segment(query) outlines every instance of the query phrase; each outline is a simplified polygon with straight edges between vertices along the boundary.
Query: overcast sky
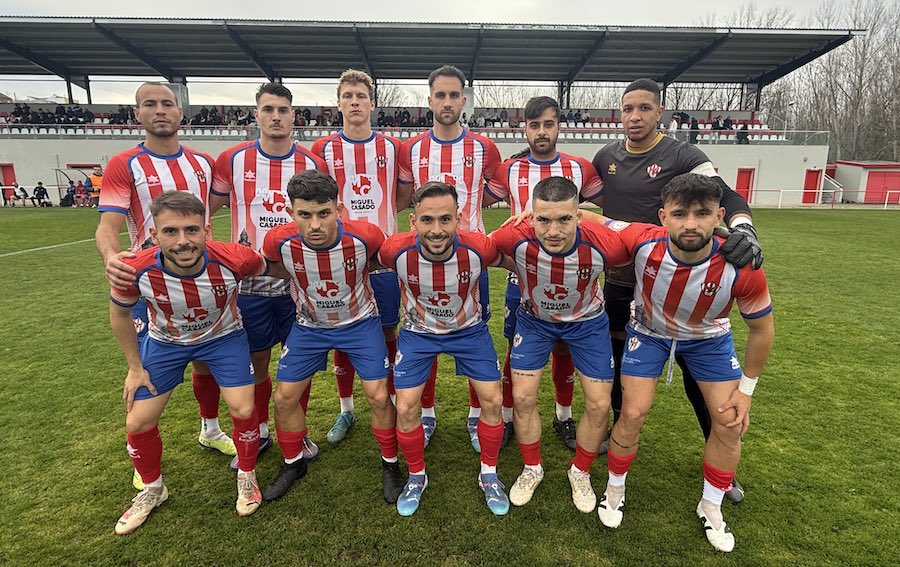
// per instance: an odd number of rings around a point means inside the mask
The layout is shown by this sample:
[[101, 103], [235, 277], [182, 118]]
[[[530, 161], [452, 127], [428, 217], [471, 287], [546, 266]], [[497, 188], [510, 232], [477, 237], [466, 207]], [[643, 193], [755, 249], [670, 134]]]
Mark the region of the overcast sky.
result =
[[[553, 2], [494, 0], [460, 0], [430, 3], [417, 0], [382, 2], [367, 0], [344, 0], [332, 3], [290, 2], [259, 4], [228, 0], [154, 0], [150, 2], [110, 2], [106, 0], [27, 0], [0, 0], [0, 15], [17, 16], [38, 16], [273, 19], [361, 21], [459, 22], [662, 26], [697, 25], [701, 20], [722, 22], [746, 2], [727, 0], [716, 2], [705, 0], [632, 0], [619, 3], [585, 0], [560, 0]], [[261, 78], [254, 78], [234, 85], [211, 84], [189, 81], [191, 103], [247, 104]], [[0, 92], [19, 97], [65, 95], [65, 81], [52, 78], [37, 80], [4, 77], [0, 74]], [[92, 77], [92, 95], [95, 103], [126, 103], [130, 101], [137, 84], [121, 82], [105, 82]], [[301, 85], [287, 83], [295, 92], [295, 98], [307, 104], [331, 104], [334, 97], [332, 85]], [[790, 3], [795, 17], [795, 25], [801, 26], [804, 18], [821, 4], [823, 0], [794, 0]], [[754, 0], [758, 11], [788, 5], [784, 0]], [[310, 6], [332, 6], [337, 9], [327, 12], [313, 10]], [[85, 101], [84, 91], [76, 87], [72, 89], [76, 98]], [[419, 90], [410, 88], [408, 92], [418, 97]]]

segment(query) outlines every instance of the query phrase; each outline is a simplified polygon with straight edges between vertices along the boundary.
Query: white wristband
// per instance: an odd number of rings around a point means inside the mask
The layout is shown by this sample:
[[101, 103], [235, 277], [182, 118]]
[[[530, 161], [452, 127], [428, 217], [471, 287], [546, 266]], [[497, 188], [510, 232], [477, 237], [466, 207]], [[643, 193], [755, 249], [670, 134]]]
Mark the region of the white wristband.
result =
[[751, 378], [747, 376], [742, 373], [740, 381], [738, 390], [745, 395], [752, 396], [756, 387], [759, 378]]

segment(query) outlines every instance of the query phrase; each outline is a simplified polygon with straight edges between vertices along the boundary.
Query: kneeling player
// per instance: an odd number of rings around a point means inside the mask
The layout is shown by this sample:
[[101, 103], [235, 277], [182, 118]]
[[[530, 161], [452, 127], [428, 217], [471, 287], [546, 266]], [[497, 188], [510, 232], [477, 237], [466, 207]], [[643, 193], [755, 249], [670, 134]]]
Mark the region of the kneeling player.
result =
[[[607, 489], [597, 511], [603, 524], [613, 528], [620, 526], [625, 498], [625, 478], [636, 454], [640, 430], [652, 406], [657, 382], [667, 360], [683, 356], [705, 399], [712, 421], [712, 432], [706, 444], [703, 463], [703, 493], [696, 511], [710, 543], [718, 550], [728, 552], [734, 548], [734, 537], [723, 518], [720, 504], [733, 479], [740, 458], [742, 434], [747, 432], [752, 393], [770, 352], [774, 333], [771, 302], [764, 273], [749, 266], [739, 269], [727, 263], [719, 251], [722, 240], [712, 235], [725, 213], [719, 205], [722, 190], [708, 176], [684, 174], [672, 179], [662, 190], [661, 226], [612, 222], [608, 225], [619, 233], [634, 258], [637, 284], [622, 369], [623, 398], [622, 415], [612, 430], [608, 456], [609, 476]], [[728, 317], [735, 299], [749, 328], [743, 371], [736, 355]]]
[[506, 514], [510, 506], [504, 486], [497, 476], [496, 467], [502, 436], [500, 373], [491, 335], [482, 318], [479, 284], [481, 275], [490, 266], [501, 265], [511, 268], [511, 263], [485, 235], [457, 230], [459, 223], [457, 191], [447, 183], [432, 181], [422, 185], [413, 196], [413, 212], [410, 216], [411, 232], [393, 235], [387, 239], [379, 252], [380, 263], [396, 271], [400, 282], [404, 316], [394, 368], [394, 384], [397, 394], [397, 439], [407, 461], [410, 475], [397, 504], [398, 512], [404, 516], [412, 515], [418, 508], [421, 496], [428, 483], [424, 461], [425, 434], [419, 416], [422, 393], [435, 357], [443, 352], [454, 356], [458, 375], [467, 376], [478, 397], [482, 409], [477, 426], [481, 444], [479, 485], [484, 493], [488, 507], [496, 515]]
[[596, 496], [590, 481], [589, 472], [606, 432], [614, 372], [608, 322], [599, 279], [607, 265], [625, 265], [631, 259], [615, 232], [597, 223], [581, 223], [577, 186], [564, 177], [547, 177], [536, 184], [533, 196], [533, 215], [530, 221], [518, 225], [508, 224], [492, 233], [491, 237], [503, 253], [513, 256], [523, 301], [517, 312], [517, 322], [510, 362], [513, 383], [514, 419], [516, 435], [525, 466], [510, 492], [511, 503], [520, 506], [530, 501], [544, 474], [540, 452], [541, 425], [536, 406], [539, 381], [551, 351], [558, 341], [568, 345], [583, 388], [586, 406], [576, 431], [576, 453], [568, 472], [574, 505], [582, 512], [591, 513], [596, 505]]
[[[236, 303], [238, 283], [243, 278], [268, 273], [266, 263], [260, 254], [244, 246], [206, 240], [210, 233], [203, 202], [186, 192], [176, 191], [163, 194], [151, 203], [151, 212], [156, 227], [149, 230], [155, 245], [124, 261], [136, 269], [136, 282], [123, 290], [111, 290], [110, 321], [114, 335], [129, 364], [124, 387], [128, 452], [145, 486], [114, 527], [117, 534], [128, 534], [140, 526], [154, 509], [167, 499], [168, 493], [161, 474], [162, 441], [159, 434], [158, 420], [175, 387], [183, 381], [184, 370], [190, 361], [199, 360], [209, 365], [215, 376], [233, 419], [235, 444], [238, 454], [237, 511], [242, 517], [254, 513], [262, 501], [255, 474], [259, 435], [254, 404], [254, 383], [247, 340]], [[130, 310], [142, 296], [149, 307], [149, 332], [139, 352]]]
[[297, 400], [304, 394], [314, 373], [325, 369], [328, 350], [339, 349], [347, 354], [362, 380], [363, 390], [371, 409], [371, 429], [381, 448], [384, 498], [388, 503], [395, 503], [403, 485], [397, 457], [397, 439], [395, 431], [395, 411], [389, 397], [387, 384], [390, 366], [377, 307], [369, 281], [368, 265], [385, 238], [378, 227], [364, 221], [340, 220], [341, 208], [337, 201], [337, 183], [326, 174], [315, 170], [307, 170], [296, 175], [288, 182], [289, 211], [295, 222], [272, 229], [265, 237], [263, 251], [268, 259], [283, 264], [291, 276], [292, 294], [296, 302], [297, 316], [283, 348], [278, 370], [275, 397], [276, 435], [285, 460], [277, 475], [264, 490], [263, 496], [267, 502], [281, 497], [297, 479], [305, 475], [307, 466], [303, 451], [306, 434], [305, 412]]

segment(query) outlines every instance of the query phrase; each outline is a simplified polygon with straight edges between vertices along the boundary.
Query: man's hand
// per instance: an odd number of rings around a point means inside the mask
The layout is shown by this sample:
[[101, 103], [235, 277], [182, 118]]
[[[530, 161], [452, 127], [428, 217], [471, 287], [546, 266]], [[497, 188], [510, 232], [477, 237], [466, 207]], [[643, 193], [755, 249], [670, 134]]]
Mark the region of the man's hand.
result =
[[153, 385], [150, 379], [149, 373], [142, 367], [135, 369], [129, 368], [124, 384], [123, 399], [125, 402], [125, 407], [126, 413], [130, 412], [132, 408], [136, 391], [142, 386], [146, 386], [152, 395], [157, 395], [157, 390]]
[[105, 274], [111, 286], [115, 288], [123, 291], [127, 290], [129, 285], [133, 284], [135, 280], [136, 269], [122, 262], [126, 258], [131, 258], [135, 257], [135, 253], [128, 251], [123, 251], [110, 256], [106, 263], [105, 270]]
[[513, 223], [513, 226], [518, 226], [526, 220], [532, 218], [533, 214], [531, 210], [527, 210], [519, 214], [512, 216], [506, 220], [501, 224], [501, 228]]
[[755, 230], [752, 225], [745, 223], [736, 226], [730, 230], [720, 227], [715, 230], [716, 235], [726, 238], [720, 249], [726, 260], [739, 269], [752, 262], [753, 269], [758, 269], [763, 265], [764, 257]]
[[722, 413], [732, 409], [736, 410], [737, 414], [734, 420], [726, 424], [726, 427], [730, 427], [741, 426], [741, 436], [748, 430], [750, 422], [750, 409], [752, 398], [739, 390], [735, 389], [728, 401], [718, 408], [718, 412]]

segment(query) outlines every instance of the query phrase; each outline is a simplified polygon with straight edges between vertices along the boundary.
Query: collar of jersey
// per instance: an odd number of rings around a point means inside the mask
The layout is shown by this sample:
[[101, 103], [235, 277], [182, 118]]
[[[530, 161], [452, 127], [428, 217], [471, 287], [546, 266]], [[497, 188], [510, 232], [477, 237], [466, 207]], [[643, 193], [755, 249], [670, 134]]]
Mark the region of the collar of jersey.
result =
[[555, 253], [551, 252], [545, 248], [538, 238], [535, 235], [535, 240], [539, 245], [542, 251], [548, 255], [554, 257], [565, 257], [573, 253], [577, 248], [581, 242], [581, 233], [580, 228], [576, 228], [576, 236], [572, 246], [568, 251], [559, 253]]
[[648, 152], [657, 146], [660, 142], [665, 136], [661, 132], [657, 132], [657, 137], [647, 148], [637, 151], [630, 149], [627, 138], [625, 141], [625, 148], [628, 154], [642, 154]]
[[174, 154], [168, 155], [155, 153], [150, 150], [145, 146], [144, 142], [137, 144], [145, 154], [146, 153], [153, 157], [166, 160], [178, 158], [183, 154], [184, 150], [183, 146], [179, 145], [179, 150]]
[[457, 143], [465, 137], [468, 131], [469, 130], [463, 126], [462, 132], [458, 137], [452, 140], [442, 140], [436, 137], [435, 133], [433, 128], [429, 129], [429, 135], [433, 141], [439, 144], [445, 145]]
[[349, 143], [358, 144], [367, 143], [373, 140], [377, 133], [373, 130], [369, 138], [362, 140], [358, 140], [350, 138], [344, 134], [344, 130], [342, 128], [339, 132], [339, 136], [345, 141]]
[[290, 157], [295, 153], [296, 149], [296, 145], [292, 143], [291, 146], [291, 150], [286, 154], [282, 156], [275, 156], [267, 154], [261, 147], [260, 141], [261, 140], [257, 139], [254, 144], [258, 152], [268, 159], [273, 160], [282, 160], [286, 159]]
[[710, 260], [718, 251], [719, 247], [719, 243], [715, 236], [712, 237], [713, 246], [708, 256], [696, 262], [690, 263], [684, 262], [680, 260], [671, 252], [670, 248], [672, 244], [669, 236], [665, 236], [667, 252], [676, 264], [683, 266], [698, 266]]
[[416, 248], [419, 255], [424, 260], [433, 264], [442, 264], [450, 260], [455, 254], [459, 244], [459, 234], [457, 233], [454, 238], [453, 242], [452, 251], [450, 255], [447, 259], [443, 260], [431, 260], [424, 255], [421, 248], [421, 244], [418, 237], [416, 237]]
[[538, 165], [551, 165], [559, 161], [561, 157], [561, 155], [558, 151], [556, 155], [553, 159], [546, 161], [542, 161], [534, 159], [530, 153], [528, 154], [527, 158], [529, 162]]
[[299, 235], [302, 244], [311, 250], [316, 251], [323, 251], [333, 249], [337, 244], [341, 242], [343, 233], [343, 224], [341, 220], [338, 220], [338, 232], [336, 236], [335, 241], [331, 244], [327, 246], [323, 247], [316, 247], [312, 246], [305, 241], [302, 235]]
[[183, 275], [175, 273], [166, 268], [162, 258], [161, 249], [156, 251], [156, 262], [162, 271], [173, 277], [181, 279], [193, 279], [201, 275], [206, 270], [208, 261], [208, 250], [204, 251], [202, 258], [202, 264], [200, 268], [196, 273], [192, 274]]

